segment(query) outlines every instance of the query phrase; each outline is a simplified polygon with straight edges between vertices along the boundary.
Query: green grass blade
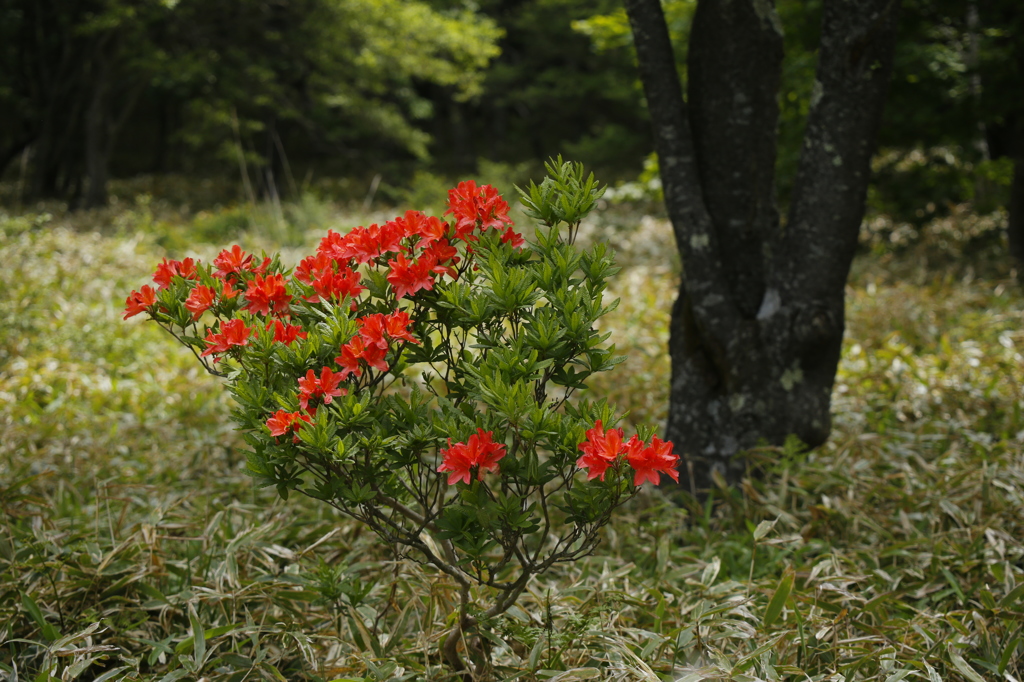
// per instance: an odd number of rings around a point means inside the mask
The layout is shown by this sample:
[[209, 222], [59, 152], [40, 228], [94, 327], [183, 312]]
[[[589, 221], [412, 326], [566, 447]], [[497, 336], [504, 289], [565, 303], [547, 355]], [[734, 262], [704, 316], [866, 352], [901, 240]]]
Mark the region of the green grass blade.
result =
[[787, 567], [783, 574], [773, 595], [765, 611], [763, 622], [763, 626], [767, 628], [771, 627], [778, 618], [781, 613], [788, 598], [792, 590], [795, 574], [791, 567]]

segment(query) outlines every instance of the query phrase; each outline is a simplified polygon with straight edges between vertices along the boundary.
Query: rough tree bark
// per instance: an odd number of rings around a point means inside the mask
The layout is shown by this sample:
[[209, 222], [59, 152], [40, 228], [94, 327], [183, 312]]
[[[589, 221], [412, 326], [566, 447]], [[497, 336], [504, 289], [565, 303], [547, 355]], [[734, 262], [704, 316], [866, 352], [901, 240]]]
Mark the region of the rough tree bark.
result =
[[670, 347], [672, 374], [667, 435], [684, 455], [683, 487], [694, 492], [712, 487], [716, 472], [729, 484], [738, 483], [746, 468], [736, 454], [761, 442], [780, 444], [792, 433], [811, 446], [824, 442], [830, 430], [830, 395], [839, 358], [844, 325], [844, 288], [863, 215], [870, 163], [891, 66], [900, 0], [825, 0], [816, 80], [788, 218], [782, 222], [775, 207], [775, 170], [778, 87], [782, 62], [782, 28], [771, 0], [700, 0], [692, 25], [688, 67], [688, 98], [684, 100], [660, 0], [626, 0], [660, 165], [665, 201], [683, 264], [683, 276], [672, 316]]

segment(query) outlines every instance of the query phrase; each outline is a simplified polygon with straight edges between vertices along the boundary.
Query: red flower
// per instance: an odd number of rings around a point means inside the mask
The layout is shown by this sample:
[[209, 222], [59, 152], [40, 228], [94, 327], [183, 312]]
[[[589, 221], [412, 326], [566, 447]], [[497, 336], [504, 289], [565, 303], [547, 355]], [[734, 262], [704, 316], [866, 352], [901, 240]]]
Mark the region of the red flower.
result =
[[440, 451], [443, 458], [442, 464], [438, 467], [438, 472], [450, 472], [447, 483], [451, 485], [460, 481], [469, 484], [471, 480], [473, 467], [477, 467], [477, 480], [482, 480], [485, 471], [496, 471], [498, 467], [498, 462], [506, 453], [504, 445], [492, 441], [493, 432], [485, 432], [478, 427], [476, 434], [470, 436], [467, 443], [457, 443], [452, 445], [450, 438], [448, 441], [449, 447]]
[[[297, 433], [303, 422], [308, 423], [312, 423], [312, 419], [308, 416], [299, 412], [289, 413], [279, 409], [275, 414], [268, 419], [266, 423], [271, 435], [278, 437], [290, 432]], [[293, 438], [294, 442], [299, 442], [299, 438], [296, 434]]]
[[507, 214], [509, 207], [494, 187], [487, 185], [477, 187], [475, 181], [470, 180], [462, 182], [448, 193], [448, 209], [444, 215], [452, 214], [456, 221], [456, 236], [466, 241], [477, 241], [471, 232], [478, 227], [482, 230], [490, 228], [499, 229], [514, 224]]
[[280, 320], [274, 319], [269, 322], [266, 328], [269, 330], [273, 327], [274, 331], [274, 341], [285, 345], [289, 345], [297, 339], [307, 339], [307, 333], [303, 331], [301, 325], [283, 324]]
[[353, 259], [358, 263], [363, 264], [375, 259], [387, 252], [398, 252], [401, 248], [401, 240], [406, 236], [404, 225], [392, 221], [382, 226], [374, 224], [368, 227], [357, 226], [344, 236], [331, 231], [321, 241], [317, 251], [345, 266]]
[[245, 296], [248, 302], [244, 309], [250, 312], [269, 315], [272, 309], [275, 314], [280, 314], [288, 311], [288, 304], [292, 297], [287, 291], [283, 275], [278, 274], [265, 277], [257, 274], [254, 279], [249, 282]]
[[431, 271], [438, 274], [446, 274], [453, 279], [457, 278], [458, 274], [452, 265], [458, 263], [460, 259], [457, 256], [458, 250], [449, 244], [447, 240], [443, 239], [432, 244], [425, 249], [421, 255], [421, 259], [431, 259], [434, 263]]
[[185, 308], [191, 312], [193, 317], [193, 321], [198, 320], [201, 315], [207, 310], [213, 306], [216, 301], [216, 293], [214, 289], [199, 283], [192, 291], [184, 303]]
[[306, 376], [298, 380], [300, 390], [299, 397], [300, 405], [303, 410], [309, 410], [309, 400], [316, 398], [322, 398], [325, 405], [330, 404], [335, 396], [347, 395], [347, 390], [339, 387], [342, 378], [340, 374], [335, 374], [329, 367], [323, 367], [319, 379], [312, 369], [308, 370]]
[[170, 260], [164, 258], [161, 263], [157, 267], [153, 278], [154, 282], [158, 284], [158, 289], [163, 290], [170, 286], [172, 281], [175, 276], [180, 276], [186, 279], [197, 279], [197, 274], [193, 258], [186, 258], [182, 261]]
[[502, 236], [501, 241], [504, 243], [511, 243], [512, 247], [518, 249], [522, 247], [525, 243], [525, 240], [522, 235], [514, 231], [511, 226], [508, 226]]
[[596, 421], [595, 427], [586, 431], [587, 440], [579, 444], [579, 449], [584, 453], [577, 461], [577, 467], [588, 469], [588, 480], [599, 478], [603, 481], [608, 468], [615, 463], [618, 457], [625, 449], [622, 442], [623, 434], [622, 428], [604, 431], [601, 419]]
[[362, 369], [359, 363], [361, 361], [383, 373], [389, 369], [389, 365], [384, 361], [388, 351], [387, 347], [382, 348], [374, 343], [368, 344], [364, 336], [356, 336], [341, 348], [341, 354], [335, 358], [335, 362], [343, 369], [339, 376], [343, 379], [350, 375], [361, 376]]
[[387, 353], [387, 348], [381, 348], [377, 345], [368, 345], [363, 351], [360, 357], [364, 361], [370, 366], [382, 372], [386, 372], [390, 366], [384, 361]]
[[403, 340], [418, 344], [421, 343], [413, 337], [407, 328], [412, 321], [407, 313], [403, 311], [397, 311], [385, 317], [385, 329], [389, 337], [393, 340]]
[[214, 259], [213, 263], [217, 268], [214, 276], [225, 277], [230, 274], [237, 274], [251, 269], [253, 259], [253, 255], [245, 253], [240, 246], [236, 244], [232, 246], [230, 250], [226, 249], [221, 251], [219, 255]]
[[[333, 265], [333, 261], [326, 253], [318, 252], [317, 254], [304, 258], [295, 269], [294, 274], [295, 279], [307, 285], [312, 285], [315, 280], [323, 276], [334, 272]], [[329, 234], [337, 234], [330, 231]]]
[[375, 346], [386, 351], [388, 348], [388, 342], [384, 337], [386, 321], [385, 315], [378, 313], [358, 318], [357, 321], [360, 327], [359, 333], [367, 347]]
[[335, 358], [335, 363], [342, 367], [342, 371], [339, 376], [343, 379], [352, 373], [357, 377], [361, 376], [362, 370], [359, 365], [359, 361], [365, 348], [365, 343], [361, 337], [356, 336], [341, 348], [341, 355]]
[[627, 460], [636, 473], [634, 480], [634, 486], [640, 486], [644, 481], [649, 481], [656, 485], [660, 484], [660, 474], [664, 473], [678, 483], [678, 472], [676, 468], [680, 458], [672, 452], [673, 446], [672, 442], [662, 442], [659, 437], [654, 436], [650, 446], [644, 447], [644, 443], [634, 436], [627, 445]]
[[345, 297], [354, 298], [367, 288], [360, 284], [361, 274], [343, 266], [340, 272], [329, 271], [321, 274], [318, 278], [311, 282], [316, 294], [306, 299], [312, 302], [318, 302], [322, 299], [329, 300], [340, 300]]
[[397, 298], [400, 299], [406, 295], [412, 295], [421, 289], [432, 290], [434, 282], [432, 271], [437, 264], [436, 258], [424, 253], [417, 261], [408, 261], [401, 252], [396, 258], [388, 261], [391, 271], [387, 276], [388, 282], [392, 284]]
[[157, 302], [156, 295], [156, 291], [149, 285], [143, 285], [139, 291], [132, 291], [126, 299], [126, 303], [125, 314], [123, 318], [125, 320], [138, 314], [146, 311]]
[[409, 211], [405, 214], [406, 230], [406, 236], [412, 236], [416, 235], [422, 237], [416, 245], [416, 249], [422, 249], [444, 238], [448, 228], [448, 224], [436, 217], [428, 216], [418, 211]]
[[243, 346], [247, 345], [253, 329], [246, 326], [241, 319], [232, 319], [221, 324], [219, 333], [214, 333], [212, 329], [207, 332], [206, 342], [209, 347], [200, 354], [204, 357], [211, 354], [226, 352], [231, 346]]
[[322, 238], [317, 250], [317, 255], [322, 255], [341, 264], [347, 264], [352, 257], [352, 253], [347, 241], [346, 237], [330, 229], [327, 235]]
[[238, 296], [239, 292], [234, 287], [236, 280], [232, 279], [227, 279], [223, 281], [221, 296], [224, 300], [229, 300]]

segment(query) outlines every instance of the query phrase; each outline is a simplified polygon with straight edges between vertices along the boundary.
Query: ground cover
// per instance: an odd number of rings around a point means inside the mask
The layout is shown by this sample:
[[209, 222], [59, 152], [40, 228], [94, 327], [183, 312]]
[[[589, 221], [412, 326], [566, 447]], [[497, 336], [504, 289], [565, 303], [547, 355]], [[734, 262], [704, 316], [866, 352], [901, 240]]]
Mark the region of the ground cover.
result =
[[[868, 229], [848, 292], [848, 332], [835, 393], [835, 431], [827, 445], [810, 452], [793, 446], [753, 452], [752, 473], [741, 494], [720, 491], [705, 504], [674, 505], [659, 492], [643, 495], [610, 526], [596, 555], [536, 580], [522, 604], [494, 626], [493, 654], [499, 679], [744, 680], [1024, 680], [1024, 420], [1020, 408], [1024, 378], [1024, 299], [1001, 255], [996, 219], [960, 212], [908, 235], [882, 222]], [[201, 373], [192, 356], [154, 326], [120, 320], [126, 291], [143, 284], [160, 256], [209, 255], [234, 238], [248, 248], [307, 247], [323, 232], [391, 216], [360, 216], [314, 200], [281, 207], [174, 208], [143, 197], [102, 212], [67, 214], [52, 206], [0, 217], [0, 639], [0, 673], [11, 679], [248, 680], [445, 679], [436, 648], [457, 600], [452, 584], [413, 562], [392, 560], [369, 533], [310, 500], [283, 501], [251, 484], [218, 380]], [[668, 363], [663, 353], [677, 268], [666, 224], [627, 207], [607, 207], [580, 237], [606, 240], [618, 251], [623, 268], [612, 290], [623, 302], [605, 323], [627, 361], [592, 385], [594, 395], [608, 395], [639, 423], [663, 419]]]

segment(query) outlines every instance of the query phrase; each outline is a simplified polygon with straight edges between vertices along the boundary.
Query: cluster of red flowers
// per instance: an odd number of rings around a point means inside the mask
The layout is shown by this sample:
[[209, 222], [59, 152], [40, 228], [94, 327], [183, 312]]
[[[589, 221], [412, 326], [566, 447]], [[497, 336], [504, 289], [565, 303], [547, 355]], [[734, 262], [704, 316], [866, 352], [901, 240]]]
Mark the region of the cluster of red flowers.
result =
[[493, 432], [478, 428], [477, 433], [470, 436], [467, 443], [451, 443], [451, 439], [447, 440], [449, 447], [440, 451], [443, 458], [442, 464], [438, 467], [438, 472], [449, 472], [448, 482], [449, 486], [461, 481], [470, 484], [474, 467], [476, 472], [477, 480], [482, 480], [485, 472], [498, 470], [498, 461], [506, 455], [505, 445], [493, 442]]
[[660, 483], [660, 476], [663, 472], [677, 482], [679, 457], [672, 452], [673, 446], [671, 442], [664, 442], [654, 435], [650, 444], [646, 444], [635, 435], [629, 441], [623, 442], [623, 432], [622, 428], [603, 430], [602, 420], [598, 420], [593, 428], [586, 431], [587, 440], [578, 445], [583, 454], [577, 461], [577, 466], [588, 470], [588, 479], [599, 478], [603, 481], [607, 470], [617, 464], [620, 455], [625, 454], [626, 461], [635, 470], [634, 485], [639, 486], [647, 480], [656, 485]]
[[[310, 302], [351, 300], [353, 310], [357, 309], [356, 299], [366, 288], [361, 282], [360, 265], [388, 267], [386, 278], [393, 290], [396, 300], [411, 296], [422, 290], [432, 290], [437, 276], [457, 277], [458, 252], [452, 241], [475, 242], [474, 230], [505, 229], [502, 240], [518, 248], [524, 244], [523, 238], [512, 230], [508, 205], [492, 186], [465, 181], [449, 192], [449, 207], [446, 213], [454, 215], [454, 225], [418, 211], [410, 211], [382, 225], [355, 228], [343, 236], [330, 230], [314, 254], [302, 260], [294, 271], [293, 280], [313, 289], [303, 298]], [[194, 322], [220, 302], [243, 296], [242, 310], [269, 317], [287, 317], [293, 296], [283, 274], [267, 274], [273, 260], [265, 256], [261, 262], [235, 245], [224, 250], [214, 259], [212, 276], [221, 282], [216, 286], [195, 283], [184, 303]], [[147, 284], [126, 299], [125, 319], [146, 312], [154, 312], [158, 305], [157, 292], [170, 286], [175, 277], [198, 281], [197, 263], [191, 257], [180, 261], [164, 259], [154, 274], [157, 291]], [[223, 352], [209, 348], [225, 346], [225, 329], [207, 334], [208, 354]], [[372, 366], [385, 367], [382, 355], [379, 359], [370, 352], [366, 357]]]
[[206, 339], [207, 347], [201, 355], [205, 357], [211, 354], [225, 353], [231, 346], [247, 346], [254, 329], [246, 325], [242, 319], [231, 319], [221, 324], [219, 333], [214, 333], [212, 329], [208, 331]]
[[452, 214], [456, 221], [456, 237], [468, 241], [477, 241], [471, 232], [476, 229], [505, 229], [501, 241], [512, 244], [516, 249], [524, 244], [523, 237], [511, 229], [512, 222], [508, 216], [509, 205], [491, 185], [477, 186], [474, 180], [461, 182], [456, 188], [450, 190], [448, 196], [448, 209], [444, 215]]
[[[462, 240], [472, 254], [471, 244], [478, 241], [477, 230], [501, 230], [501, 240], [519, 249], [525, 243], [521, 235], [513, 231], [508, 205], [492, 186], [466, 181], [449, 191], [447, 215], [452, 215], [452, 223], [413, 210], [382, 225], [359, 226], [344, 235], [331, 231], [321, 240], [316, 253], [300, 261], [288, 282], [284, 274], [269, 272], [273, 261], [265, 256], [261, 262], [236, 245], [222, 251], [213, 261], [215, 285], [201, 284], [196, 262], [189, 257], [181, 261], [163, 259], [152, 278], [157, 287], [145, 285], [127, 297], [124, 318], [158, 310], [158, 292], [169, 288], [177, 277], [193, 281], [184, 305], [196, 323], [204, 313], [214, 308], [219, 316], [228, 316], [206, 332], [204, 356], [218, 355], [249, 344], [259, 325], [229, 316], [241, 308], [252, 316], [263, 315], [276, 343], [289, 344], [308, 337], [302, 326], [289, 323], [295, 293], [310, 303], [350, 301], [353, 312], [359, 309], [358, 297], [366, 290], [359, 267], [387, 268], [385, 279], [391, 286], [395, 302], [433, 289], [437, 276], [458, 277], [459, 252], [453, 244]], [[395, 342], [420, 343], [408, 329], [413, 322], [407, 312], [396, 309], [391, 314], [375, 313], [358, 317], [359, 330], [334, 360], [340, 371], [327, 366], [298, 378], [298, 412], [278, 410], [265, 421], [271, 436], [292, 435], [295, 443], [302, 424], [311, 422], [318, 408], [348, 393], [342, 384], [349, 376], [361, 377], [365, 367], [388, 372], [387, 354]], [[624, 442], [622, 429], [605, 430], [600, 419], [586, 434], [576, 466], [587, 470], [588, 479], [605, 478], [606, 472], [624, 460], [635, 472], [633, 484], [659, 483], [662, 473], [677, 481], [679, 457], [672, 453], [672, 444], [655, 436], [648, 445], [635, 436]], [[451, 443], [441, 451], [440, 473], [448, 473], [448, 485], [483, 479], [484, 473], [497, 471], [506, 446], [493, 440], [493, 432], [479, 429], [464, 443]], [[244, 303], [216, 307], [240, 296]]]
[[[191, 312], [194, 321], [218, 302], [233, 299], [239, 295], [237, 276], [244, 272], [252, 273], [255, 278], [245, 293], [247, 301], [246, 310], [261, 310], [272, 306], [279, 311], [285, 310], [290, 297], [284, 298], [281, 293], [274, 285], [276, 280], [263, 277], [272, 259], [266, 258], [259, 266], [253, 265], [253, 256], [242, 251], [236, 244], [230, 250], [224, 249], [212, 262], [218, 268], [211, 275], [221, 283], [218, 287], [196, 284], [184, 302], [185, 308]], [[164, 258], [154, 272], [153, 281], [158, 285], [155, 292], [150, 285], [145, 285], [138, 291], [133, 291], [127, 296], [124, 320], [144, 312], [152, 312], [157, 304], [156, 292], [168, 288], [176, 277], [194, 281], [199, 279], [196, 261], [189, 257], [179, 261]]]
[[378, 313], [356, 319], [360, 326], [360, 332], [341, 348], [341, 354], [334, 360], [342, 369], [340, 375], [343, 379], [353, 374], [358, 377], [362, 375], [361, 362], [382, 372], [387, 371], [389, 367], [384, 360], [389, 349], [389, 341], [403, 341], [419, 343], [406, 328], [412, 321], [406, 312], [397, 310], [389, 315]]
[[288, 293], [283, 275], [277, 274], [264, 276], [257, 273], [248, 283], [245, 295], [247, 302], [244, 309], [254, 314], [261, 314], [268, 317], [272, 313], [279, 316], [287, 314], [292, 296]]
[[161, 263], [157, 267], [153, 278], [154, 282], [158, 284], [158, 289], [161, 290], [168, 288], [175, 276], [180, 276], [186, 279], [197, 279], [198, 275], [196, 269], [195, 261], [191, 258], [186, 258], [182, 261], [170, 260], [164, 258]]
[[338, 386], [344, 377], [328, 367], [323, 367], [319, 378], [312, 369], [308, 370], [306, 376], [297, 380], [300, 388], [299, 397], [299, 402], [302, 410], [315, 414], [316, 406], [310, 407], [310, 401], [318, 398], [322, 399], [323, 404], [330, 404], [335, 396], [347, 395], [347, 390]]
[[306, 339], [308, 335], [301, 326], [283, 322], [275, 319], [269, 322], [267, 326], [268, 330], [273, 328], [274, 334], [274, 341], [285, 345], [289, 345], [297, 339]]
[[[478, 242], [475, 230], [503, 230], [502, 241], [520, 249], [525, 241], [512, 228], [508, 205], [493, 187], [467, 180], [449, 192], [448, 214], [453, 216], [452, 223], [414, 210], [381, 225], [357, 227], [344, 235], [331, 231], [321, 240], [316, 253], [300, 261], [289, 281], [284, 274], [271, 272], [272, 259], [265, 257], [260, 261], [237, 245], [222, 251], [213, 261], [215, 285], [201, 284], [196, 262], [190, 258], [179, 261], [164, 259], [153, 274], [157, 290], [148, 284], [131, 293], [126, 300], [125, 319], [144, 312], [155, 313], [160, 307], [158, 292], [171, 286], [177, 276], [193, 282], [183, 304], [195, 323], [212, 308], [221, 319], [207, 332], [202, 356], [216, 356], [249, 344], [260, 325], [231, 317], [238, 309], [267, 318], [266, 329], [273, 331], [275, 342], [289, 344], [308, 337], [302, 326], [290, 324], [291, 304], [297, 294], [310, 303], [350, 301], [353, 312], [359, 309], [358, 297], [365, 291], [359, 266], [385, 268], [396, 301], [433, 289], [437, 276], [458, 277], [459, 257], [455, 242]], [[309, 423], [319, 404], [330, 404], [335, 397], [347, 394], [341, 383], [351, 376], [361, 377], [365, 367], [388, 372], [387, 353], [395, 342], [419, 343], [408, 328], [413, 322], [405, 311], [397, 310], [390, 314], [370, 314], [358, 318], [359, 332], [341, 348], [335, 362], [341, 371], [323, 366], [318, 374], [312, 369], [298, 379], [300, 412], [277, 411], [265, 423], [273, 436], [297, 432], [302, 423]], [[481, 472], [495, 469], [505, 447], [492, 442], [490, 434], [481, 431], [466, 444], [450, 444], [446, 457], [453, 480], [469, 479], [468, 467], [479, 466]], [[217, 306], [237, 298], [240, 302], [223, 308]], [[307, 287], [296, 292], [295, 283]]]
[[270, 257], [265, 257], [262, 263], [254, 266], [254, 256], [243, 251], [240, 246], [235, 245], [228, 249], [223, 250], [212, 262], [218, 269], [213, 273], [215, 277], [226, 279], [233, 275], [239, 275], [244, 272], [250, 272], [263, 276], [271, 263]]

